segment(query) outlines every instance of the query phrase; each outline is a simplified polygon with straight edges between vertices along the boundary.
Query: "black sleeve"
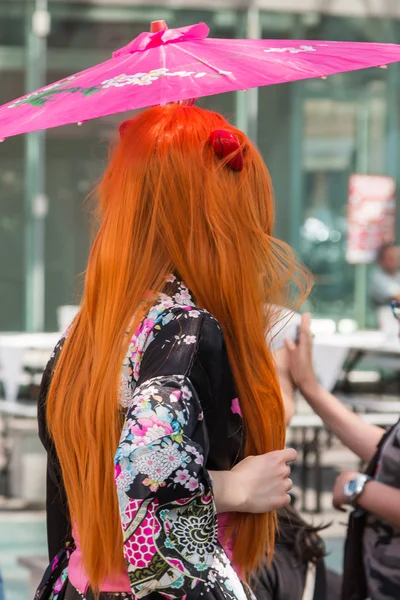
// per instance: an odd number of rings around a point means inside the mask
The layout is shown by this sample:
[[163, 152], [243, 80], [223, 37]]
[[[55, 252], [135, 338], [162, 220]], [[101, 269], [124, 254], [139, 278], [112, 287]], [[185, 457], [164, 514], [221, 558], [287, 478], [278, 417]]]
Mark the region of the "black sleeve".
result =
[[204, 408], [204, 414], [210, 438], [210, 446], [208, 466], [209, 470], [229, 470], [244, 457], [244, 441], [242, 421], [241, 415], [235, 412], [235, 401], [237, 410], [239, 403], [223, 334], [218, 322], [207, 313], [204, 316], [199, 336], [198, 350], [190, 370], [190, 378], [197, 389]]
[[46, 367], [42, 379], [39, 396], [38, 405], [38, 421], [39, 437], [47, 453], [46, 499], [47, 534], [48, 550], [50, 561], [59, 552], [71, 535], [71, 530], [68, 512], [67, 501], [61, 475], [61, 471], [54, 445], [49, 435], [46, 422], [46, 401], [54, 367], [60, 348], [60, 344]]
[[[152, 376], [167, 376], [179, 373], [188, 377], [195, 388], [203, 409], [209, 437], [210, 448], [207, 466], [209, 470], [228, 470], [243, 458], [244, 437], [241, 415], [232, 407], [238, 407], [238, 401], [223, 334], [218, 322], [206, 311], [193, 311], [199, 317], [192, 317], [185, 311], [180, 310], [167, 324], [163, 325], [145, 352], [140, 370], [139, 384]], [[189, 353], [188, 346], [179, 341], [196, 336], [196, 344]]]

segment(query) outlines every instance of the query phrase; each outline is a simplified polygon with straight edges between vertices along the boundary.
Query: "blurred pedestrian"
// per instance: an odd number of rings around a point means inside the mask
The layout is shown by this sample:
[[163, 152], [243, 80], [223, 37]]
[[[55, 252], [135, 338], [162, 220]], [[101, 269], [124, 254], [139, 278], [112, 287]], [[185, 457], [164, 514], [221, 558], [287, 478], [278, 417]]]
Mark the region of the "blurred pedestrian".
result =
[[305, 296], [309, 284], [289, 249], [271, 237], [274, 212], [270, 177], [259, 153], [243, 133], [229, 125], [221, 116], [193, 107], [170, 105], [146, 110], [120, 127], [120, 139], [99, 189], [101, 225], [91, 253], [80, 311], [66, 337], [62, 339], [44, 375], [39, 411], [40, 433], [49, 455], [48, 511], [50, 557], [67, 541], [71, 541], [66, 600], [99, 594], [104, 598], [120, 594], [131, 597], [246, 600], [248, 591], [244, 581], [273, 549], [275, 534], [275, 510], [289, 504], [290, 464], [296, 457], [296, 451], [284, 448], [285, 436], [284, 411], [273, 359], [264, 339], [269, 317], [263, 308], [291, 290], [293, 281], [300, 286], [300, 298]]
[[377, 426], [367, 423], [319, 385], [312, 364], [312, 336], [310, 328], [310, 315], [304, 315], [302, 321], [298, 343], [288, 340], [287, 345], [290, 357], [290, 368], [294, 382], [315, 412], [335, 435], [368, 466], [364, 473], [343, 471], [337, 478], [333, 492], [333, 505], [340, 511], [347, 505], [356, 509], [351, 514], [347, 537], [343, 577], [342, 600], [399, 600], [400, 594], [400, 421], [387, 431]]
[[369, 285], [369, 294], [372, 304], [377, 308], [384, 306], [389, 306], [393, 300], [400, 300], [400, 269], [398, 248], [391, 244], [385, 244], [379, 250], [377, 256], [376, 265], [371, 274]]

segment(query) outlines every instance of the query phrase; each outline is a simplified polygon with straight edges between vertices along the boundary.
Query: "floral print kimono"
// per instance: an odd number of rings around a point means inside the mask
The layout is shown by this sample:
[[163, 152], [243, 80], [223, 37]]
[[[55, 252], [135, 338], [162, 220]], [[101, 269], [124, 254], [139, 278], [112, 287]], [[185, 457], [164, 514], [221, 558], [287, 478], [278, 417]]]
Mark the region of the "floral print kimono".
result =
[[[115, 456], [115, 486], [118, 497], [126, 563], [132, 594], [140, 599], [149, 595], [167, 598], [210, 598], [246, 600], [250, 593], [246, 585], [241, 583], [221, 542], [209, 470], [228, 470], [243, 457], [243, 441], [241, 415], [223, 336], [218, 322], [207, 312], [196, 307], [186, 286], [170, 275], [166, 288], [132, 337], [121, 372], [120, 397], [121, 410], [125, 411], [125, 421]], [[41, 438], [48, 452], [47, 510], [49, 553], [52, 558], [72, 534], [61, 474], [54, 447], [47, 433], [45, 418], [45, 400], [55, 362], [62, 347], [62, 339], [44, 373], [39, 409], [39, 425]]]

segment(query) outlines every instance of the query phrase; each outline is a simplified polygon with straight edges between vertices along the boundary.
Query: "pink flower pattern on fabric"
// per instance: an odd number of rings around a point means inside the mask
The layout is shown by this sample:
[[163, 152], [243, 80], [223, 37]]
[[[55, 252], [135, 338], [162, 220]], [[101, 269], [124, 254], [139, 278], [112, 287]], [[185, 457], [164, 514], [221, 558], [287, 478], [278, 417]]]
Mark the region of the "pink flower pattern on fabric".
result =
[[232, 401], [231, 407], [231, 411], [233, 414], [237, 414], [241, 417], [242, 417], [242, 413], [240, 405], [239, 400], [238, 398], [234, 398]]
[[131, 426], [130, 431], [132, 435], [142, 438], [140, 441], [146, 444], [148, 444], [157, 439], [171, 434], [172, 430], [171, 424], [160, 420], [156, 415], [151, 415], [148, 417], [139, 418], [135, 424]]
[[[170, 316], [163, 316], [166, 310], [174, 308], [180, 308], [188, 311], [190, 315], [195, 305], [187, 288], [182, 282], [178, 282], [175, 275], [171, 274], [166, 277], [166, 283], [177, 287], [178, 291], [173, 298], [165, 293], [160, 293], [158, 297], [159, 303], [153, 306], [146, 317], [141, 323], [134, 334], [131, 339], [126, 357], [123, 366], [120, 384], [120, 403], [123, 408], [127, 408], [129, 404], [135, 384], [139, 378], [141, 362], [145, 351], [149, 344], [153, 341], [155, 334]], [[200, 316], [201, 311], [196, 311], [196, 318]], [[194, 342], [190, 340], [184, 340], [185, 343], [189, 344]]]

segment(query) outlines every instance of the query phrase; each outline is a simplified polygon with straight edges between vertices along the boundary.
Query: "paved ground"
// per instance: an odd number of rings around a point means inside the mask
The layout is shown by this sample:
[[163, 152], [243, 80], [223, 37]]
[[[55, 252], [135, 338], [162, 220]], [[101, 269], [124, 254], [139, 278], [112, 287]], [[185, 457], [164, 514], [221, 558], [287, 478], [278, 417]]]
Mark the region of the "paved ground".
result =
[[[0, 568], [3, 574], [5, 588], [6, 600], [32, 600], [29, 588], [29, 575], [27, 571], [18, 565], [17, 561], [19, 557], [46, 555], [45, 528], [45, 517], [43, 512], [0, 512]], [[341, 569], [343, 538], [344, 528], [336, 523], [334, 527], [325, 534], [327, 548], [329, 553], [327, 560], [328, 565], [339, 573]], [[323, 518], [327, 521], [331, 520], [331, 515], [327, 513]], [[322, 517], [318, 516], [315, 521], [320, 521]]]
[[45, 555], [47, 551], [45, 536], [45, 522], [44, 513], [31, 513], [25, 512], [17, 513], [1, 512], [0, 517], [0, 568], [4, 579], [6, 600], [31, 600], [29, 592], [29, 576], [28, 571], [18, 565], [17, 559], [22, 556], [36, 556]]

